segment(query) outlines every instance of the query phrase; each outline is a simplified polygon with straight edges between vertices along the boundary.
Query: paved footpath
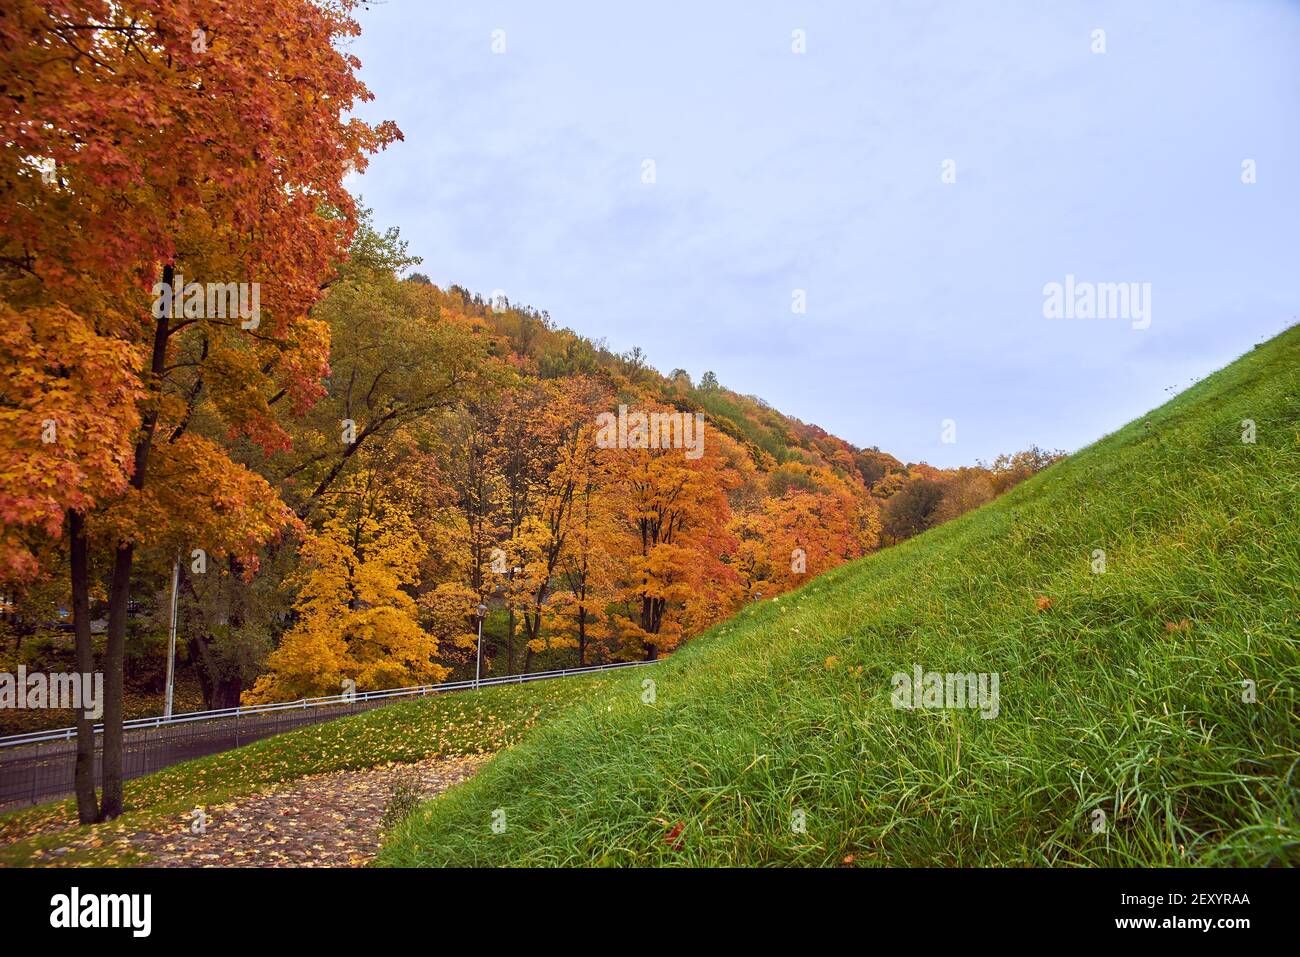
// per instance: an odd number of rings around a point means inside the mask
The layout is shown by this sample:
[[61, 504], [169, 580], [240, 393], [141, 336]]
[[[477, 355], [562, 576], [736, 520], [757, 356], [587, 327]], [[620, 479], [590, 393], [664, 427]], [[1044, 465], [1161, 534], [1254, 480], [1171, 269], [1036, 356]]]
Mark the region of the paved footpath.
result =
[[420, 799], [425, 801], [473, 775], [492, 755], [475, 755], [455, 758], [432, 758], [411, 764], [384, 766], [365, 770], [333, 772], [298, 779], [257, 795], [240, 797], [228, 803], [203, 809], [207, 816], [205, 832], [194, 835], [189, 818], [166, 830], [137, 832], [125, 836], [131, 847], [150, 856], [147, 866], [170, 867], [320, 867], [365, 866], [378, 852], [382, 839], [380, 821], [399, 781], [418, 780]]

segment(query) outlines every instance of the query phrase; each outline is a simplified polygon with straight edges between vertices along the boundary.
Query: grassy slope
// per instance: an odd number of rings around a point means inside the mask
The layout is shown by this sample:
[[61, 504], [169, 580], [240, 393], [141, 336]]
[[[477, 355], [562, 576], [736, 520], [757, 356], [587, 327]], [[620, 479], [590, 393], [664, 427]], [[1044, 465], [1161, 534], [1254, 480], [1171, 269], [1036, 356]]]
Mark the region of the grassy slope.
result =
[[[62, 826], [75, 821], [75, 804], [71, 799], [0, 815], [0, 866], [46, 863], [103, 865], [145, 863], [127, 852], [117, 838], [162, 822], [188, 822], [192, 808], [212, 806], [278, 783], [322, 772], [366, 768], [389, 762], [411, 762], [433, 755], [454, 756], [498, 751], [513, 744], [535, 725], [564, 711], [610, 678], [601, 674], [518, 685], [495, 686], [475, 692], [457, 692], [383, 707], [351, 717], [299, 729], [223, 753], [180, 764], [125, 784], [126, 813], [115, 821], [69, 831]], [[53, 848], [68, 848], [68, 852], [52, 857]]]
[[[1297, 679], [1300, 675], [1300, 327], [1296, 327], [1147, 415], [977, 511], [904, 544], [827, 574], [797, 592], [751, 607], [650, 671], [621, 676], [493, 761], [477, 778], [424, 807], [391, 839], [380, 860], [391, 865], [512, 864], [855, 864], [1300, 864]], [[914, 665], [942, 672], [999, 672], [1002, 713], [991, 721], [974, 712], [894, 710], [889, 677]], [[1093, 834], [1088, 820], [1097, 807], [1109, 817], [1106, 834]], [[1257, 422], [1258, 444], [1241, 443], [1240, 421]], [[643, 705], [641, 682], [653, 674], [658, 703]], [[1240, 681], [1258, 681], [1258, 703], [1242, 702]], [[1108, 571], [1090, 573], [1094, 548], [1106, 549]], [[806, 834], [790, 830], [795, 809], [806, 813]], [[505, 832], [489, 828], [497, 808], [505, 810]]]

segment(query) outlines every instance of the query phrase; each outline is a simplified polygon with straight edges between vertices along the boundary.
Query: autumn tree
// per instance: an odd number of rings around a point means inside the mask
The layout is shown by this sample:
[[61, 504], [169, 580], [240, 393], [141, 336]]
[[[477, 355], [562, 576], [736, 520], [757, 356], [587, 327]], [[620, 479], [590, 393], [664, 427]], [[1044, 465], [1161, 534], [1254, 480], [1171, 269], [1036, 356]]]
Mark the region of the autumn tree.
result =
[[1065, 457], [1065, 453], [1059, 450], [1051, 452], [1032, 446], [1030, 448], [1016, 453], [999, 455], [990, 466], [985, 466], [990, 473], [995, 494], [1001, 494], [1045, 468]]
[[490, 445], [487, 454], [487, 466], [499, 481], [494, 526], [499, 534], [497, 561], [504, 557], [504, 569], [492, 569], [494, 574], [501, 575], [507, 613], [507, 672], [513, 672], [515, 665], [515, 637], [521, 604], [528, 606], [527, 594], [532, 590], [528, 577], [519, 582], [527, 562], [537, 563], [548, 531], [546, 520], [533, 515], [537, 497], [545, 490], [558, 453], [557, 443], [546, 431], [547, 408], [552, 395], [542, 383], [524, 381], [501, 395], [498, 401], [483, 407]]
[[[548, 401], [533, 424], [534, 441], [529, 444], [546, 472], [533, 496], [532, 513], [517, 532], [511, 550], [520, 557], [520, 571], [509, 590], [510, 605], [520, 607], [527, 645], [524, 670], [529, 671], [534, 653], [556, 644], [543, 637], [544, 616], [557, 603], [550, 600], [564, 571], [563, 560], [575, 535], [591, 536], [592, 528], [589, 511], [594, 504], [593, 489], [604, 477], [598, 462], [595, 420], [599, 408], [606, 404], [610, 394], [594, 379], [576, 377], [548, 389]], [[581, 662], [585, 654], [589, 610], [585, 595], [570, 592], [575, 601], [556, 598], [576, 619], [575, 645]], [[573, 566], [582, 578], [575, 583], [583, 594], [590, 584], [591, 554], [576, 556]], [[582, 550], [588, 542], [576, 540], [573, 545]]]
[[957, 517], [992, 500], [997, 494], [991, 473], [982, 467], [966, 467], [957, 470], [944, 483], [943, 495], [932, 516], [933, 522], [938, 525]]
[[[877, 547], [880, 527], [878, 506], [870, 497], [826, 468], [787, 462], [774, 471], [770, 478], [773, 493], [763, 504], [769, 520], [769, 543], [777, 583], [790, 587], [845, 561], [859, 557]], [[799, 476], [798, 485], [793, 483], [792, 476]]]
[[871, 487], [891, 473], [902, 473], [904, 469], [903, 463], [888, 453], [881, 452], [878, 448], [873, 447], [857, 451], [852, 457], [855, 466], [867, 488]]
[[942, 481], [934, 478], [916, 477], [908, 480], [899, 491], [890, 497], [882, 509], [883, 531], [896, 542], [918, 534], [935, 524], [935, 514], [943, 498], [945, 487]]
[[[281, 509], [249, 508], [228, 491], [233, 485], [262, 501], [265, 491], [214, 443], [191, 430], [205, 419], [270, 451], [288, 439], [271, 408], [280, 401], [302, 410], [318, 396], [328, 350], [327, 331], [306, 315], [347, 244], [355, 209], [341, 178], [398, 134], [392, 125], [370, 126], [348, 115], [368, 94], [355, 75], [356, 59], [338, 50], [339, 41], [357, 32], [349, 0], [322, 6], [299, 0], [189, 0], [183, 16], [163, 0], [16, 0], [0, 20], [0, 143], [6, 154], [0, 208], [0, 290], [7, 343], [21, 324], [48, 339], [53, 321], [66, 326], [62, 353], [35, 364], [26, 399], [4, 405], [58, 421], [40, 410], [66, 402], [61, 370], [77, 368], [112, 383], [96, 404], [116, 395], [125, 401], [92, 424], [103, 430], [87, 436], [88, 414], [72, 413], [60, 440], [95, 448], [64, 453], [83, 464], [52, 489], [66, 514], [79, 667], [90, 658], [85, 537], [100, 534], [112, 540], [105, 688], [102, 817], [114, 817], [122, 811], [122, 725], [124, 642], [132, 567], [138, 549], [190, 537], [189, 521], [216, 507], [251, 519], [238, 548], [244, 553], [293, 522]], [[218, 313], [178, 284], [182, 275], [199, 282], [260, 284], [260, 307], [255, 315]], [[96, 817], [87, 726], [79, 736], [78, 805], [83, 821]], [[24, 502], [14, 524], [49, 533], [48, 502]], [[196, 498], [182, 499], [163, 483], [184, 474], [205, 476]], [[139, 524], [146, 515], [160, 518], [161, 525]]]
[[561, 581], [550, 601], [551, 627], [544, 639], [547, 648], [572, 648], [576, 650], [578, 667], [586, 666], [591, 649], [602, 647], [613, 637], [607, 612], [612, 602], [617, 558], [609, 549], [615, 538], [610, 529], [613, 516], [602, 500], [606, 490], [602, 474], [594, 471], [575, 491], [568, 537], [561, 555], [562, 566]]
[[327, 330], [330, 344], [329, 371], [323, 394], [292, 427], [293, 444], [273, 459], [270, 471], [301, 518], [309, 517], [359, 453], [372, 450], [414, 423], [433, 423], [444, 413], [492, 395], [507, 375], [489, 356], [491, 344], [466, 316], [444, 305], [433, 286], [399, 281], [393, 271], [413, 262], [394, 230], [379, 234], [363, 221], [352, 248], [352, 256], [311, 318]]
[[[698, 430], [699, 452], [657, 441], [653, 448], [648, 430], [643, 436], [631, 427], [625, 447], [609, 448], [605, 454], [610, 476], [609, 502], [615, 516], [614, 541], [610, 550], [621, 557], [616, 575], [617, 600], [621, 607], [610, 623], [627, 653], [651, 660], [680, 644], [690, 620], [699, 623], [714, 620], [730, 603], [737, 576], [721, 559], [734, 544], [727, 527], [731, 515], [727, 492], [736, 480], [726, 465], [727, 447], [735, 445], [728, 437], [706, 425]], [[648, 417], [650, 411], [671, 415], [674, 410], [646, 405], [638, 410]]]
[[323, 528], [303, 543], [295, 609], [298, 619], [268, 661], [270, 668], [243, 697], [247, 704], [338, 693], [345, 678], [354, 682], [356, 690], [375, 690], [443, 680], [449, 669], [437, 663], [438, 639], [419, 625], [420, 610], [412, 593], [424, 548], [414, 521], [393, 488], [395, 478], [367, 468], [349, 477], [331, 500]]

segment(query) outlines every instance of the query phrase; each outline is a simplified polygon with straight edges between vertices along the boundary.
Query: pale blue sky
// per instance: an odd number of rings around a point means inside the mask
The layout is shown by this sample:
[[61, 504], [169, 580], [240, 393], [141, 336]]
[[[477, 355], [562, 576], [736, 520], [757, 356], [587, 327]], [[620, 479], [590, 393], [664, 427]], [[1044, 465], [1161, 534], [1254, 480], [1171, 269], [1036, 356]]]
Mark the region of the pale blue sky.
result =
[[[478, 2], [467, 4], [390, 0], [358, 14], [364, 33], [353, 47], [375, 100], [361, 115], [397, 121], [406, 136], [352, 183], [381, 227], [397, 225], [435, 283], [506, 294], [619, 351], [639, 344], [659, 370], [715, 371], [724, 384], [859, 444], [947, 467], [1030, 445], [1076, 449], [1121, 425], [1300, 318], [1300, 2], [1038, 2], [674, 3]], [[1152, 325], [1136, 331], [1124, 320], [1044, 319], [1043, 286], [1069, 274], [1090, 282], [1151, 282]], [[941, 443], [941, 420], [957, 421], [957, 443]], [[793, 289], [806, 289], [807, 314], [791, 313]], [[1241, 183], [1242, 160], [1255, 159], [1258, 182]], [[794, 29], [806, 31], [807, 53], [790, 51]], [[940, 182], [945, 159], [956, 161], [956, 184]], [[1105, 30], [1106, 53], [1092, 53], [1094, 29]], [[645, 158], [656, 163], [656, 183], [641, 182]], [[493, 30], [505, 31], [505, 54], [492, 53]]]

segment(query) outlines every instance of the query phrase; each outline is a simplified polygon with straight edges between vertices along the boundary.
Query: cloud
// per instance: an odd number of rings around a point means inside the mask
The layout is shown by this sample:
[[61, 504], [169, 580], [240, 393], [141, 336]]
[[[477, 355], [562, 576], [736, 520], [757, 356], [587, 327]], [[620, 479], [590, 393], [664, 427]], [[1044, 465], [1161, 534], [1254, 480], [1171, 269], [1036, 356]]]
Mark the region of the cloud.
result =
[[[398, 225], [434, 280], [486, 292], [495, 288], [618, 350], [640, 344], [660, 368], [715, 369], [725, 383], [856, 442], [947, 465], [987, 458], [1030, 442], [1075, 448], [1163, 400], [1167, 374], [1206, 373], [1300, 313], [1300, 279], [1293, 264], [1300, 181], [1286, 173], [1299, 151], [1300, 9], [1280, 2], [1240, 9], [1217, 3], [1007, 5], [992, 1], [964, 4], [827, 4], [806, 12], [734, 2], [576, 11], [509, 2], [482, 10], [393, 4], [365, 11], [356, 51], [375, 97], [365, 115], [398, 120], [407, 140], [376, 159], [359, 184], [381, 225]], [[1041, 289], [1069, 273], [1091, 281], [1151, 281], [1156, 315], [1148, 331], [1043, 319]], [[938, 413], [967, 423], [956, 446], [936, 446]], [[1237, 178], [1242, 156], [1256, 158], [1261, 182], [1247, 188]], [[1107, 53], [1090, 53], [1091, 29], [1107, 29]], [[806, 29], [808, 53], [791, 54], [790, 31]], [[506, 30], [507, 54], [491, 54], [492, 30]], [[807, 314], [789, 311], [795, 288], [807, 290]], [[944, 159], [956, 161], [957, 183], [939, 180]], [[656, 183], [640, 182], [644, 159], [655, 160]]]

